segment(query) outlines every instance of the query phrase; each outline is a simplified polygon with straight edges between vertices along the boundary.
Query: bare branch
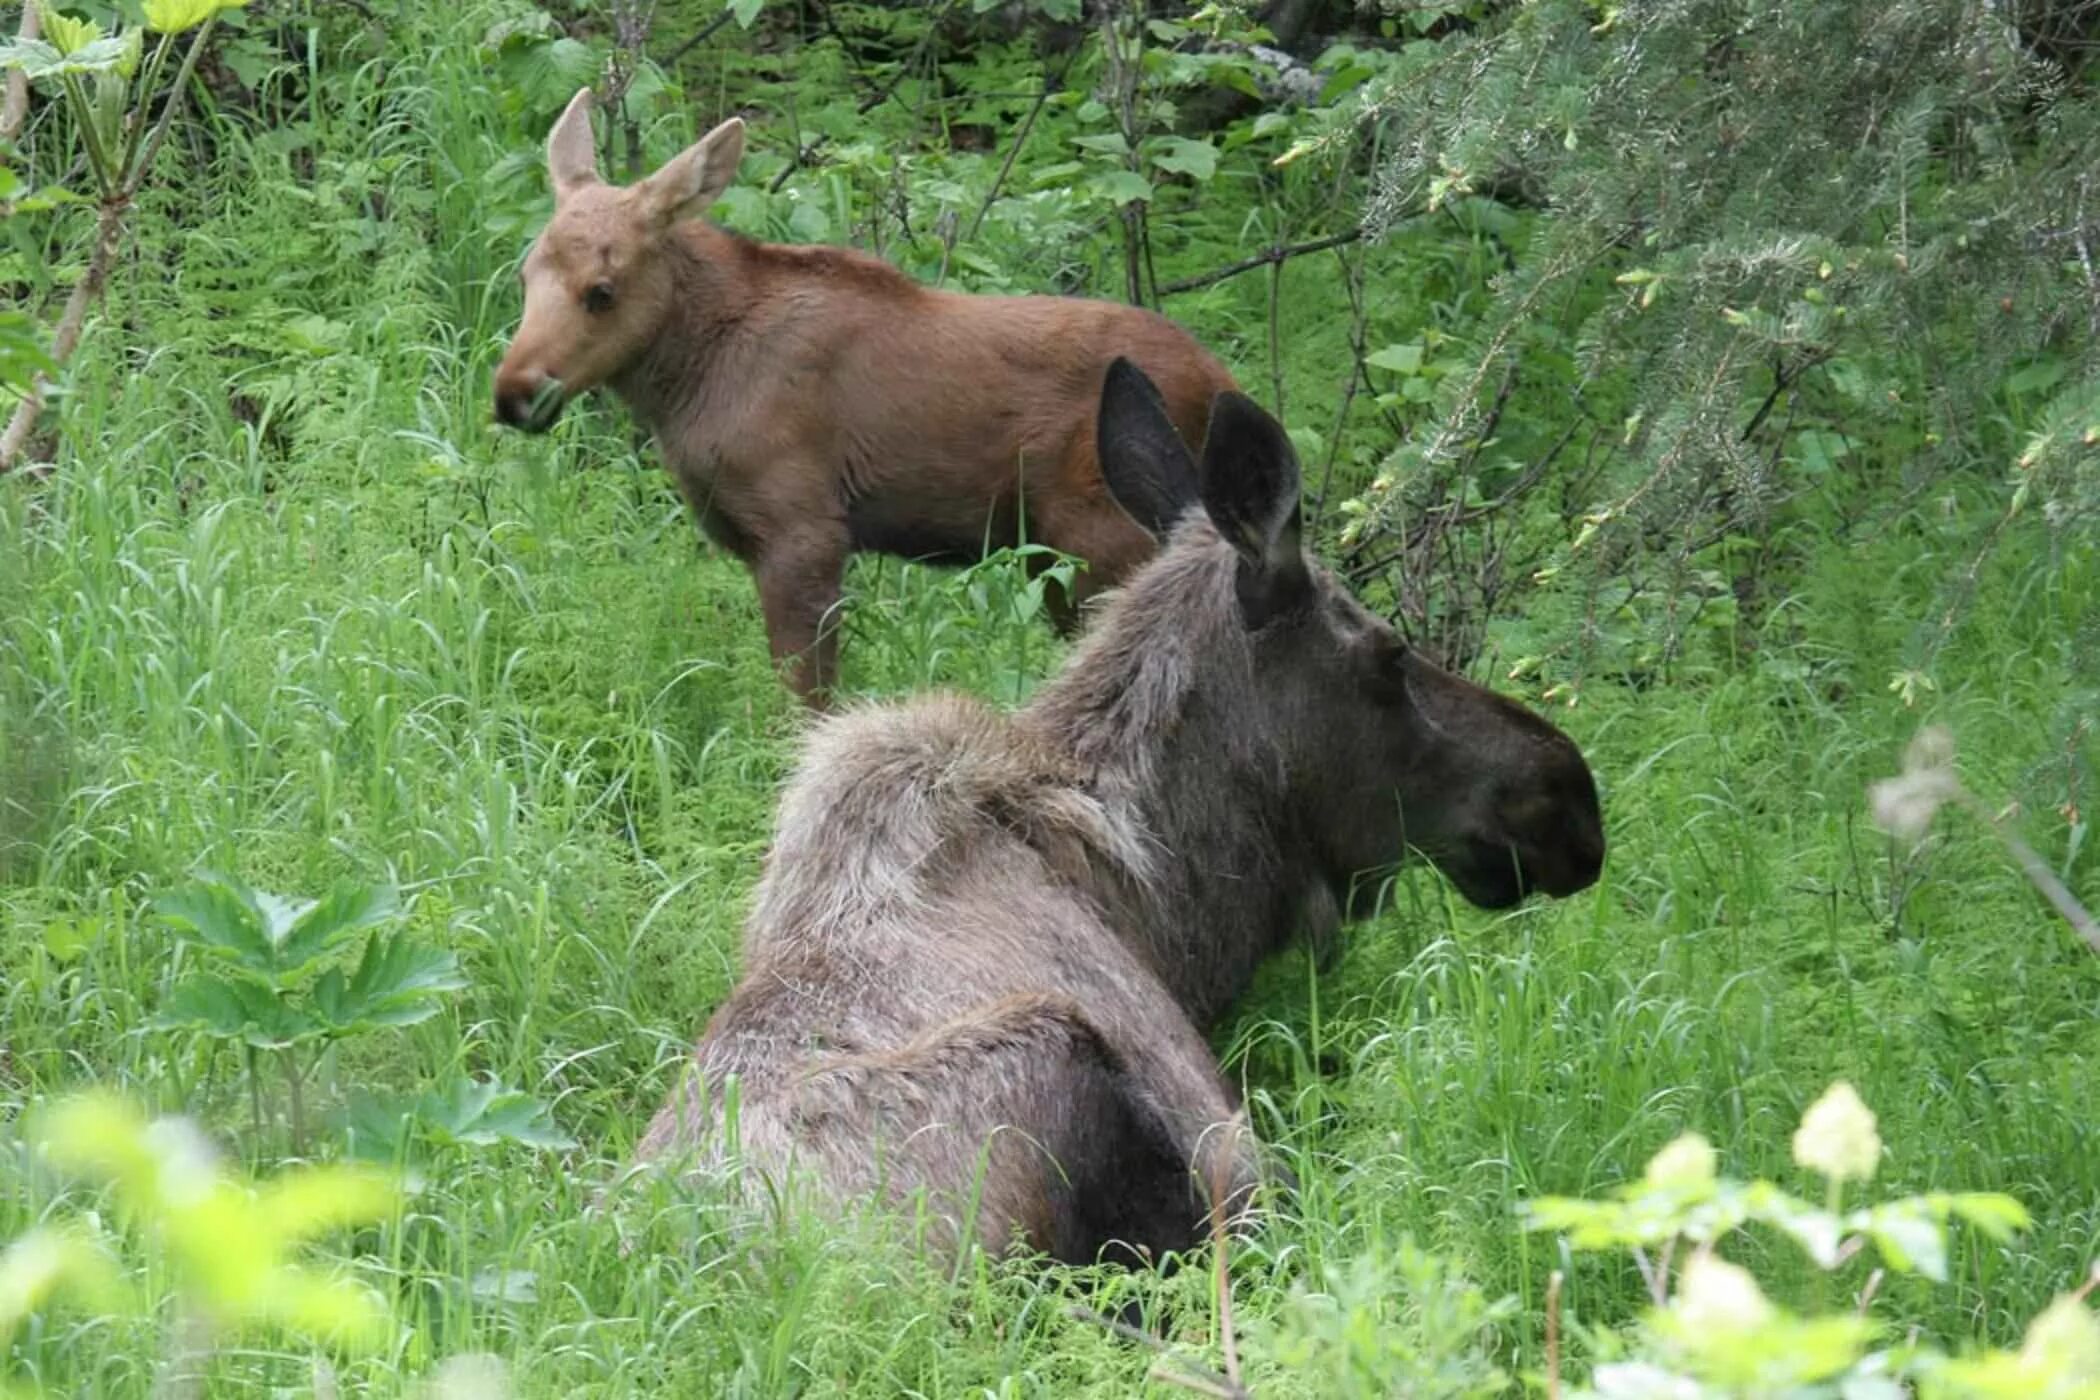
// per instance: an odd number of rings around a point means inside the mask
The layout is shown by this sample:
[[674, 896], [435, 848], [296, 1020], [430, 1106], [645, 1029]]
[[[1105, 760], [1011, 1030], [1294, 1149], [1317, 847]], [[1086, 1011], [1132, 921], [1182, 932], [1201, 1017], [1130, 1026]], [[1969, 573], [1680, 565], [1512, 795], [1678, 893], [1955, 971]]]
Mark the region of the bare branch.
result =
[[1212, 272], [1178, 280], [1157, 288], [1158, 295], [1164, 296], [1202, 288], [1265, 265], [1281, 262], [1291, 257], [1354, 243], [1363, 237], [1363, 230], [1359, 228], [1348, 232], [1294, 245], [1276, 246]]
[[[29, 89], [26, 74], [18, 67], [7, 74], [4, 102], [0, 102], [0, 144], [11, 145], [16, 141], [27, 117]], [[41, 31], [41, 7], [33, 0], [25, 0], [18, 36], [25, 43], [39, 38]]]

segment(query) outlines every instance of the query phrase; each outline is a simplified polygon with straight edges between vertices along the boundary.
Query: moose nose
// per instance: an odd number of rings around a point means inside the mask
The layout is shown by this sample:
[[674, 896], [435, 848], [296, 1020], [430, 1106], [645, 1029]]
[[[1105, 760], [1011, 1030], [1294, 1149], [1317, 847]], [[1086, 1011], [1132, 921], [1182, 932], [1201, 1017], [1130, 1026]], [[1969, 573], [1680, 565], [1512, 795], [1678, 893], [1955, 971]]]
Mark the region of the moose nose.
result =
[[498, 392], [495, 403], [496, 413], [500, 421], [514, 427], [523, 427], [530, 415], [530, 396], [514, 392]]
[[542, 368], [519, 372], [499, 371], [495, 386], [495, 409], [497, 418], [503, 423], [531, 432], [540, 432], [549, 428], [560, 413], [564, 398], [560, 381]]

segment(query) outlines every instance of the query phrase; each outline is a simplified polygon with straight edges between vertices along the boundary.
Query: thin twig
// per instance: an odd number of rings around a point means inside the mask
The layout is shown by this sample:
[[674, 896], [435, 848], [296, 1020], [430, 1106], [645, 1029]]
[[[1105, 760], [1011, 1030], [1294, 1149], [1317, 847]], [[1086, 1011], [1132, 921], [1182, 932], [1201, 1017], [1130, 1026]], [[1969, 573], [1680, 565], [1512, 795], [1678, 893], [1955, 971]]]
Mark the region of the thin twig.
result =
[[1155, 290], [1162, 297], [1208, 286], [1262, 266], [1283, 261], [1291, 257], [1354, 243], [1364, 236], [1361, 228], [1351, 231], [1294, 245], [1272, 247], [1221, 269], [1168, 283]]
[[1284, 261], [1280, 259], [1271, 264], [1267, 304], [1267, 333], [1273, 400], [1273, 413], [1279, 422], [1287, 421], [1283, 372], [1281, 360], [1280, 307]]
[[722, 12], [674, 49], [662, 62], [661, 66], [668, 68], [680, 61], [685, 55], [718, 32], [734, 18], [735, 10], [725, 8]]
[[1307, 533], [1316, 535], [1328, 501], [1334, 468], [1338, 459], [1343, 431], [1360, 385], [1368, 385], [1366, 332], [1368, 316], [1367, 301], [1362, 294], [1362, 259], [1352, 266], [1346, 253], [1337, 248], [1334, 253], [1342, 271], [1344, 287], [1350, 301], [1352, 316], [1349, 337], [1351, 364], [1327, 444], [1318, 489], [1311, 510]]
[[1075, 48], [1066, 58], [1055, 74], [1046, 77], [1027, 114], [1011, 138], [1004, 159], [980, 207], [971, 221], [966, 237], [973, 242], [999, 194], [1049, 97], [1062, 89], [1064, 78], [1079, 50]]
[[1885, 1271], [1878, 1266], [1870, 1274], [1860, 1293], [1857, 1304], [1858, 1316], [1865, 1317], [1869, 1311], [1870, 1305], [1885, 1277]]
[[1958, 795], [1966, 807], [1988, 825], [2000, 839], [2027, 877], [2096, 954], [2100, 954], [2100, 925], [2032, 848], [1979, 799], [1962, 787]]

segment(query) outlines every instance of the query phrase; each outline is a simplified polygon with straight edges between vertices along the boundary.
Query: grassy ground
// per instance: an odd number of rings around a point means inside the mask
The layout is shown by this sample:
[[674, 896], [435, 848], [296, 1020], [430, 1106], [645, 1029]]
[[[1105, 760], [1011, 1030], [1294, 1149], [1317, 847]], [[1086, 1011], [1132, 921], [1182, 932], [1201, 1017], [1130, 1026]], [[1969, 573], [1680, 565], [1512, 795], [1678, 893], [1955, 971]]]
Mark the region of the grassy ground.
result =
[[[1064, 1309], [1139, 1301], [1156, 1327], [1213, 1356], [1216, 1320], [1203, 1277], [1046, 1276], [977, 1264], [934, 1278], [900, 1246], [783, 1223], [732, 1236], [707, 1212], [667, 1197], [612, 1224], [581, 1212], [622, 1158], [736, 966], [737, 928], [799, 721], [769, 672], [748, 578], [701, 548], [668, 487], [614, 409], [581, 411], [547, 443], [489, 428], [486, 377], [514, 309], [506, 262], [522, 245], [488, 230], [475, 192], [520, 133], [437, 61], [424, 75], [343, 76], [318, 170], [297, 178], [278, 140], [226, 123], [199, 186], [161, 197], [66, 399], [61, 469], [46, 482], [0, 484], [0, 841], [0, 1119], [90, 1080], [196, 1115], [247, 1152], [248, 1086], [234, 1057], [149, 1026], [179, 961], [140, 903], [200, 861], [294, 893], [347, 873], [395, 878], [414, 896], [410, 924], [459, 953], [472, 985], [435, 1021], [346, 1045], [322, 1067], [316, 1098], [490, 1071], [549, 1100], [577, 1151], [458, 1150], [437, 1162], [403, 1222], [333, 1247], [395, 1298], [405, 1323], [391, 1351], [345, 1370], [384, 1389], [463, 1349], [509, 1356], [524, 1393], [1123, 1395], [1142, 1389], [1148, 1358]], [[1733, 1170], [1790, 1177], [1786, 1141], [1803, 1105], [1841, 1075], [1882, 1115], [1888, 1189], [2008, 1189], [2040, 1218], [2014, 1250], [1958, 1235], [1951, 1287], [1891, 1286], [1885, 1315], [1949, 1338], [2007, 1336], [2100, 1252], [2100, 970], [1975, 828], [1951, 824], [1911, 856], [1867, 823], [1863, 793], [1926, 716], [1952, 725], [1977, 790], [2024, 804], [2021, 826], [2090, 902], [2100, 897], [2094, 851], [2068, 857], [2064, 804], [2081, 802], [2075, 722], [2092, 713], [2100, 559], [2014, 532], [1991, 558], [1915, 709], [1884, 689], [1968, 539], [1980, 498], [1948, 515], [1935, 501], [1852, 538], [1802, 537], [1793, 594], [1680, 678], [1638, 690], [1595, 681], [1560, 719], [1586, 746], [1603, 784], [1614, 851], [1603, 884], [1575, 900], [1487, 918], [1418, 874], [1326, 973], [1286, 957], [1220, 1037], [1306, 1186], [1295, 1212], [1235, 1257], [1248, 1374], [1267, 1394], [1335, 1393], [1355, 1347], [1445, 1337], [1468, 1304], [1406, 1249], [1415, 1241], [1516, 1309], [1480, 1334], [1504, 1366], [1534, 1367], [1546, 1274], [1569, 1267], [1568, 1307], [1589, 1322], [1627, 1318], [1641, 1290], [1628, 1263], [1574, 1259], [1516, 1229], [1513, 1206], [1533, 1192], [1598, 1193], [1685, 1127], [1705, 1131]], [[856, 570], [847, 684], [874, 695], [943, 682], [1013, 699], [1057, 661], [1048, 631], [1013, 620], [1011, 582], [862, 563]], [[159, 1354], [151, 1325], [61, 1312], [18, 1338], [18, 1362], [60, 1394], [136, 1394]], [[1259, 379], [1258, 287], [1175, 308]], [[10, 1145], [0, 1238], [50, 1211], [61, 1188]], [[301, 1382], [304, 1355], [259, 1344], [221, 1361], [227, 1391]], [[1776, 1247], [1766, 1275], [1804, 1304], [1856, 1290], [1865, 1268], [1813, 1280]], [[1324, 329], [1293, 345], [1292, 394], [1322, 417]], [[1300, 311], [1316, 327], [1339, 292], [1309, 279]], [[1175, 255], [1206, 267], [1222, 242]]]

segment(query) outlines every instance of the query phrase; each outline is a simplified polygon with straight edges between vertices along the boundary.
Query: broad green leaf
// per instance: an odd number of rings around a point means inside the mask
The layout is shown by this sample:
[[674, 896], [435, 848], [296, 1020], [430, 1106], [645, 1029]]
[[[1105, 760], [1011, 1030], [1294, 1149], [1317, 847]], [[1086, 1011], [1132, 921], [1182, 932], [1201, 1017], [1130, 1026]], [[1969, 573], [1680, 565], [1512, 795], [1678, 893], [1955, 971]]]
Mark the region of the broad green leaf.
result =
[[505, 81], [521, 93], [529, 105], [537, 109], [554, 109], [569, 100], [580, 87], [591, 84], [598, 78], [602, 61], [597, 53], [581, 41], [564, 36], [541, 41], [537, 40], [506, 44], [500, 52], [499, 69]]
[[2065, 362], [2058, 358], [2045, 356], [2030, 363], [2009, 375], [2004, 382], [2006, 391], [2023, 395], [2045, 392], [2061, 382], [2067, 371]]
[[403, 1157], [421, 1102], [420, 1097], [385, 1094], [353, 1089], [341, 1114], [341, 1123], [348, 1137], [350, 1155], [368, 1161], [392, 1163]]
[[1388, 345], [1366, 357], [1366, 363], [1373, 367], [1404, 374], [1418, 373], [1423, 364], [1424, 350], [1423, 345], [1410, 343]]
[[2010, 1239], [2015, 1233], [2029, 1228], [2032, 1222], [2029, 1212], [2014, 1198], [2003, 1194], [1977, 1192], [1952, 1194], [1946, 1198], [1946, 1209], [1954, 1215], [1993, 1238], [2002, 1242]]
[[1118, 170], [1098, 175], [1092, 183], [1096, 191], [1119, 207], [1134, 201], [1150, 201], [1154, 192], [1150, 182], [1134, 172]]
[[63, 52], [51, 43], [41, 40], [13, 40], [0, 45], [0, 70], [17, 69], [33, 81], [69, 75], [104, 73], [128, 74], [135, 65], [138, 51], [137, 41], [129, 36], [96, 38], [70, 52]]
[[69, 962], [84, 952], [100, 939], [103, 932], [102, 922], [96, 918], [59, 919], [46, 926], [44, 933], [44, 946], [53, 958], [61, 962]]
[[504, 1089], [497, 1081], [463, 1077], [442, 1094], [426, 1096], [421, 1113], [425, 1123], [453, 1142], [483, 1146], [506, 1140], [529, 1146], [564, 1150], [576, 1144], [553, 1123], [548, 1108], [522, 1091]]
[[1175, 136], [1162, 138], [1151, 155], [1151, 163], [1160, 169], [1189, 176], [1200, 182], [1209, 180], [1215, 174], [1219, 157], [1216, 147], [1208, 142]]
[[189, 933], [210, 952], [233, 959], [257, 974], [268, 975], [274, 967], [273, 949], [265, 931], [267, 919], [254, 891], [236, 879], [203, 872], [189, 885], [154, 897], [150, 907], [163, 921]]
[[1946, 1231], [1943, 1224], [1924, 1203], [1913, 1199], [1892, 1202], [1867, 1211], [1867, 1232], [1890, 1267], [1902, 1272], [1917, 1272], [1936, 1282], [1945, 1282], [1947, 1275]]
[[466, 986], [453, 952], [415, 942], [404, 934], [375, 935], [367, 944], [355, 971], [346, 979], [339, 968], [330, 968], [314, 985], [312, 1002], [332, 1033], [343, 1034], [379, 1027], [413, 1025], [437, 1013], [440, 994]]
[[68, 16], [46, 0], [35, 0], [42, 12], [42, 26], [49, 43], [61, 55], [71, 57], [104, 38], [100, 25], [92, 19], [78, 19]]
[[399, 909], [398, 892], [391, 886], [345, 881], [335, 886], [322, 900], [307, 906], [290, 922], [277, 952], [280, 978], [289, 978], [303, 972], [361, 930], [394, 917]]
[[726, 0], [726, 6], [733, 14], [740, 28], [748, 29], [756, 20], [764, 5], [764, 0]]
[[173, 989], [153, 1023], [159, 1029], [195, 1029], [223, 1039], [237, 1039], [256, 1048], [277, 1049], [320, 1036], [326, 1028], [306, 1013], [285, 1004], [268, 988], [246, 979], [228, 979], [202, 972], [189, 975]]
[[24, 313], [13, 310], [0, 310], [0, 385], [25, 386], [39, 373], [55, 373], [55, 365], [44, 348], [33, 321]]
[[554, 1124], [548, 1108], [524, 1092], [507, 1089], [495, 1081], [464, 1076], [443, 1089], [410, 1096], [353, 1092], [344, 1115], [353, 1155], [386, 1163], [415, 1155], [410, 1149], [418, 1137], [443, 1145], [489, 1146], [504, 1140], [533, 1148], [567, 1150], [576, 1144]]

